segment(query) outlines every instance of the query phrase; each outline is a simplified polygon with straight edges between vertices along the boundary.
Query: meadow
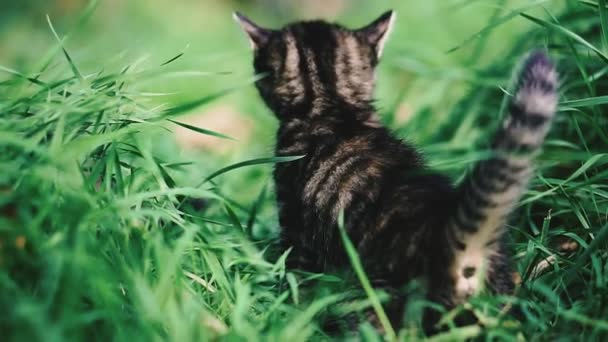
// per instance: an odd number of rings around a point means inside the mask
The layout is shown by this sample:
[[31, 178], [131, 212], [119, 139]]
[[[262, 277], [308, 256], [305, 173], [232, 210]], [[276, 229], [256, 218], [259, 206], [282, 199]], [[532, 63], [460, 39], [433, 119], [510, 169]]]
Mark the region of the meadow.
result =
[[[528, 50], [544, 46], [557, 64], [561, 80], [559, 113], [537, 162], [538, 167], [529, 188], [509, 223], [510, 248], [514, 251], [518, 288], [515, 296], [480, 295], [443, 316], [447, 330], [429, 340], [604, 340], [608, 338], [608, 73], [608, 6], [605, 0], [468, 0], [401, 1], [393, 0], [258, 1], [30, 0], [0, 3], [0, 337], [6, 341], [122, 340], [219, 340], [286, 341], [353, 339], [353, 334], [329, 335], [323, 328], [326, 322], [360, 313], [387, 297], [347, 271], [343, 274], [313, 274], [285, 267], [285, 255], [273, 253], [278, 227], [271, 174], [272, 165], [294, 159], [273, 157], [273, 143], [277, 122], [257, 96], [248, 43], [230, 15], [235, 9], [272, 28], [301, 18], [323, 18], [361, 27], [387, 9], [396, 9], [398, 18], [378, 72], [377, 103], [381, 120], [399, 136], [420, 146], [431, 166], [458, 181], [475, 161], [487, 156], [485, 149], [509, 94], [511, 69]], [[365, 322], [355, 332], [365, 341], [425, 339], [419, 323], [422, 311], [427, 305], [413, 283], [402, 290], [411, 294], [402, 330], [386, 325], [381, 333]], [[459, 327], [450, 323], [454, 316], [463, 309], [472, 310], [481, 324]], [[352, 250], [353, 269], [361, 271]]]

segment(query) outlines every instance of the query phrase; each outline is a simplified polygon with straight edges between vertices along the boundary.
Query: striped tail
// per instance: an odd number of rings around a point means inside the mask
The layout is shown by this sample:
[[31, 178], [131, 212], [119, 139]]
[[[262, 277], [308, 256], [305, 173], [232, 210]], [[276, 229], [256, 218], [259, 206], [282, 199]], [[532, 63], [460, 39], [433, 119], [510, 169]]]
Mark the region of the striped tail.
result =
[[543, 51], [534, 51], [524, 61], [521, 67], [515, 93], [510, 101], [508, 112], [496, 134], [492, 143], [493, 156], [489, 159], [479, 162], [461, 185], [459, 191], [459, 201], [448, 230], [454, 256], [450, 270], [450, 275], [454, 281], [454, 302], [461, 302], [480, 290], [492, 269], [491, 260], [501, 255], [500, 242], [504, 229], [506, 218], [522, 195], [533, 172], [532, 159], [542, 144], [549, 129], [557, 108], [558, 94], [557, 95], [558, 77], [553, 64]]

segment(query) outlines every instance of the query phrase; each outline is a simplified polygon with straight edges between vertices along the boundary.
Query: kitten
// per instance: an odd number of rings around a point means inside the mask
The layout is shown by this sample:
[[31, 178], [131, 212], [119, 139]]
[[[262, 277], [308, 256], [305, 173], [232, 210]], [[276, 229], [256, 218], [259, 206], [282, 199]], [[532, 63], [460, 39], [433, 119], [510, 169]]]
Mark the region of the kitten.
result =
[[[511, 277], [510, 257], [504, 248], [505, 220], [524, 191], [533, 171], [532, 158], [544, 140], [557, 108], [557, 74], [550, 59], [541, 51], [532, 52], [522, 64], [515, 94], [510, 100], [509, 110], [490, 145], [495, 155], [478, 163], [459, 186], [453, 187], [449, 178], [428, 169], [416, 149], [396, 137], [378, 122], [373, 104], [375, 70], [395, 18], [394, 12], [389, 11], [365, 27], [353, 30], [323, 21], [296, 22], [277, 30], [262, 28], [237, 12], [235, 17], [249, 38], [254, 54], [255, 73], [266, 75], [255, 83], [261, 97], [280, 121], [277, 137], [276, 156], [305, 155], [301, 160], [276, 165], [274, 173], [282, 241], [286, 247], [293, 247], [291, 265], [311, 271], [325, 271], [347, 267], [348, 261], [337, 228], [337, 216], [344, 209], [345, 227], [363, 262], [368, 276], [396, 288], [415, 278], [426, 278], [429, 298], [450, 307], [463, 302], [487, 285], [494, 293], [512, 293], [514, 286]], [[426, 326], [432, 326], [437, 317], [430, 313], [425, 319]]]

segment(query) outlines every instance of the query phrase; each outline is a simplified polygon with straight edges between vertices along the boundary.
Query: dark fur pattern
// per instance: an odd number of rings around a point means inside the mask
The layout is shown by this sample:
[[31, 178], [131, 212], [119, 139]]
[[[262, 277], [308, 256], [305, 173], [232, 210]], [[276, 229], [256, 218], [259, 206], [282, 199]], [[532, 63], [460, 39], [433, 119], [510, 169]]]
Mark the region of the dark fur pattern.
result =
[[[255, 71], [266, 76], [255, 83], [262, 98], [280, 120], [276, 148], [276, 155], [306, 155], [301, 160], [276, 166], [274, 173], [283, 243], [287, 247], [293, 247], [291, 265], [313, 271], [325, 271], [347, 266], [348, 262], [336, 225], [338, 214], [344, 209], [346, 230], [361, 256], [369, 277], [397, 288], [416, 277], [427, 279], [429, 297], [450, 307], [464, 301], [487, 284], [496, 293], [509, 293], [513, 290], [509, 259], [502, 242], [505, 220], [524, 190], [532, 171], [532, 153], [542, 144], [556, 109], [557, 76], [552, 64], [543, 52], [532, 53], [523, 64], [518, 86], [507, 115], [492, 144], [495, 156], [479, 163], [459, 187], [453, 187], [449, 179], [428, 169], [418, 152], [411, 146], [396, 137], [376, 120], [373, 104], [374, 72], [395, 15], [389, 12], [359, 31], [320, 21], [298, 22], [277, 30], [264, 29], [237, 13], [237, 19], [249, 37], [254, 51]], [[432, 323], [436, 318], [430, 313], [426, 323]]]

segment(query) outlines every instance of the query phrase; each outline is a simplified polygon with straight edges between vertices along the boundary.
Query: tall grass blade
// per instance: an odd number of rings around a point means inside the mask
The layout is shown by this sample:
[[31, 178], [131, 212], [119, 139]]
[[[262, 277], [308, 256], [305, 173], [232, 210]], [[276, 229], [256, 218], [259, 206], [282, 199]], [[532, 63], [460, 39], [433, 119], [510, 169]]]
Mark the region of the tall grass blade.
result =
[[202, 134], [216, 137], [231, 140], [237, 140], [227, 135], [210, 130], [202, 128], [188, 124], [177, 121], [171, 119], [167, 119], [167, 121], [169, 121], [175, 124], [183, 127], [198, 133]]
[[344, 227], [344, 213], [343, 209], [340, 213], [338, 221], [338, 227], [343, 244], [352, 266], [366, 294], [370, 300], [377, 316], [386, 334], [387, 341], [396, 341], [397, 337], [395, 332], [369, 280], [365, 273], [362, 263], [354, 245], [352, 243]]
[[63, 44], [64, 44], [65, 38], [64, 39], [60, 38], [55, 29], [52, 23], [49, 15], [46, 16], [48, 24], [59, 45], [60, 45], [64, 55], [70, 66], [75, 76], [82, 81], [84, 78], [71, 57], [65, 48]]
[[304, 157], [305, 156], [288, 156], [286, 157], [277, 157], [259, 158], [233, 164], [218, 170], [205, 178], [197, 187], [199, 187], [203, 184], [211, 180], [220, 175], [233, 170], [244, 167], [249, 166], [264, 164], [285, 163], [295, 161]]
[[545, 27], [563, 35], [573, 40], [586, 47], [594, 52], [603, 60], [608, 63], [608, 56], [607, 56], [593, 45], [575, 33], [562, 26], [554, 24], [538, 18], [528, 15], [524, 13], [519, 14], [529, 20], [537, 24]]

